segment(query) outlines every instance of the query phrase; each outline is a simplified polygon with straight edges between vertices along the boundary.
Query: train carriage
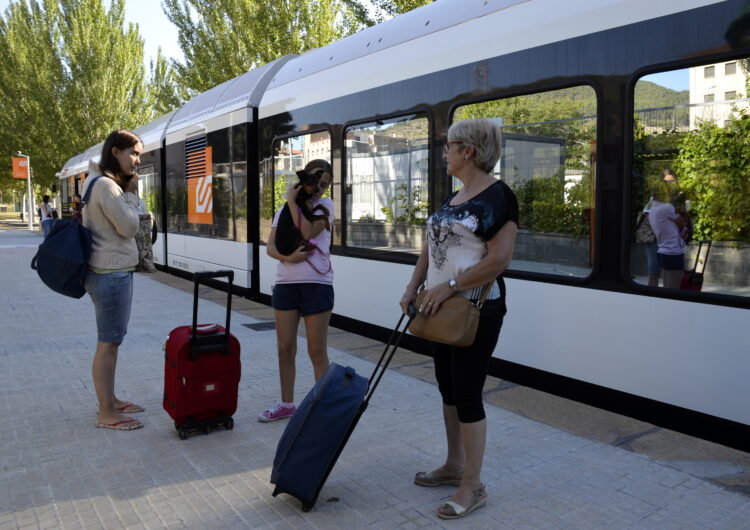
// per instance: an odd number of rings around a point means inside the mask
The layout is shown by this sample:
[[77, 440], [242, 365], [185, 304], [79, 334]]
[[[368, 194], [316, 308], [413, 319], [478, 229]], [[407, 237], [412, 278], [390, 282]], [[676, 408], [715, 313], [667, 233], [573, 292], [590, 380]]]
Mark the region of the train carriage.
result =
[[[680, 168], [685, 190], [697, 189], [699, 176], [683, 147], [710, 129], [729, 136], [746, 117], [750, 23], [745, 0], [691, 0], [652, 2], [644, 0], [571, 0], [563, 5], [555, 0], [441, 0], [300, 56], [284, 57], [199, 95], [174, 113], [162, 145], [166, 266], [173, 271], [233, 268], [243, 295], [269, 302], [277, 264], [264, 253], [272, 217], [296, 171], [312, 158], [325, 158], [333, 164], [335, 217], [332, 264], [335, 271], [334, 325], [380, 339], [393, 324], [400, 298], [422, 244], [425, 219], [458, 184], [446, 173], [441, 151], [451, 122], [476, 116], [491, 118], [503, 132], [503, 154], [493, 173], [513, 187], [521, 204], [521, 225], [513, 261], [506, 275], [509, 311], [491, 367], [493, 375], [747, 450], [750, 431], [749, 392], [743, 380], [750, 368], [744, 331], [750, 324], [750, 239], [724, 237], [709, 264], [703, 293], [646, 285], [644, 247], [633, 239], [636, 217], [648, 197], [648, 181], [668, 167]], [[709, 234], [709, 197], [694, 211], [699, 234]], [[686, 90], [659, 90], [674, 77]], [[712, 153], [716, 168], [731, 163]], [[692, 260], [697, 244], [687, 245]]]

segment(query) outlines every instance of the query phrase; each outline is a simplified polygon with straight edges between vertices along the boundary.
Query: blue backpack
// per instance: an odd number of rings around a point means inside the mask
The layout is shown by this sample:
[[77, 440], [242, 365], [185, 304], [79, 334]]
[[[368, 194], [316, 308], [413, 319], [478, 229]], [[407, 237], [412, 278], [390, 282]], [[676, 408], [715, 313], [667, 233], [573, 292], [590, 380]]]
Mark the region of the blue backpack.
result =
[[[43, 282], [54, 291], [73, 298], [81, 298], [85, 293], [84, 282], [88, 267], [88, 263], [91, 252], [92, 240], [91, 231], [83, 225], [79, 219], [55, 221], [43, 243], [39, 245], [38, 251], [31, 262], [31, 268], [36, 271]], [[94, 185], [101, 176], [97, 176], [89, 184], [85, 195], [81, 201], [84, 206], [89, 199]]]

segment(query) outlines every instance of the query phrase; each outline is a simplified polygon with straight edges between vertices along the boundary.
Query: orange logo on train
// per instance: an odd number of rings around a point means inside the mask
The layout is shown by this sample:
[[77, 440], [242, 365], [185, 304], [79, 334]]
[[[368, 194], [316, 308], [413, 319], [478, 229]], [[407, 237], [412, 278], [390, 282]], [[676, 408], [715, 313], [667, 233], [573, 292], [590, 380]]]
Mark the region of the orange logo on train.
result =
[[186, 173], [188, 189], [188, 222], [195, 224], [213, 224], [212, 169], [212, 147], [192, 151], [186, 155]]

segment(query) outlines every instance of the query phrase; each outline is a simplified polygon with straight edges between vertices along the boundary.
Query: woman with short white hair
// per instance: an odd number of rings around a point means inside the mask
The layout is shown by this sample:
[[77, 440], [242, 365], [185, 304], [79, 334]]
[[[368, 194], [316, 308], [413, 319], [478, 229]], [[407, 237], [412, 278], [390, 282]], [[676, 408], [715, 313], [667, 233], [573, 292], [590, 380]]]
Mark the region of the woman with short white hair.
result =
[[436, 313], [444, 301], [452, 296], [462, 296], [472, 300], [478, 299], [484, 286], [491, 283], [492, 287], [481, 310], [479, 325], [474, 343], [465, 348], [432, 342], [431, 347], [435, 365], [435, 373], [442, 399], [448, 451], [445, 463], [432, 471], [416, 473], [415, 484], [428, 487], [447, 485], [459, 486], [452, 497], [437, 509], [439, 518], [452, 519], [465, 516], [486, 503], [487, 494], [480, 478], [486, 440], [486, 422], [482, 399], [482, 392], [492, 354], [496, 346], [506, 309], [505, 288], [502, 274], [511, 261], [518, 224], [518, 205], [516, 197], [508, 186], [490, 175], [500, 156], [500, 132], [490, 120], [473, 119], [454, 123], [449, 130], [444, 152], [448, 174], [459, 179], [464, 185], [445, 199], [439, 209], [427, 221], [427, 240], [400, 303], [404, 312], [415, 303], [418, 289], [424, 282], [426, 290], [420, 311], [427, 316]]

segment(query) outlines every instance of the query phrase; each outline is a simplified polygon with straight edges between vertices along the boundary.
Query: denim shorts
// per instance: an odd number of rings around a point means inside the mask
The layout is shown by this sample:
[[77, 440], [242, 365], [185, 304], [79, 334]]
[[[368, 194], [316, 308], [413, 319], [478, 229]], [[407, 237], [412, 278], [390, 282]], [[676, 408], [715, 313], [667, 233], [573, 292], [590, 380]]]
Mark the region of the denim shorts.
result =
[[122, 342], [126, 334], [130, 315], [133, 290], [133, 272], [115, 272], [103, 274], [88, 271], [84, 284], [86, 292], [90, 295], [95, 307], [98, 337], [98, 342], [105, 343], [117, 343]]
[[660, 266], [657, 250], [658, 247], [656, 241], [646, 244], [647, 267], [649, 275], [656, 275], [658, 276], [661, 272], [661, 264]]
[[663, 269], [668, 270], [684, 270], [684, 254], [669, 255], [658, 253], [658, 257], [659, 263]]
[[334, 293], [333, 286], [329, 284], [307, 283], [292, 283], [288, 284], [276, 284], [273, 289], [272, 302], [272, 308], [279, 310], [296, 310], [300, 312], [301, 316], [306, 316], [331, 311], [334, 304]]

